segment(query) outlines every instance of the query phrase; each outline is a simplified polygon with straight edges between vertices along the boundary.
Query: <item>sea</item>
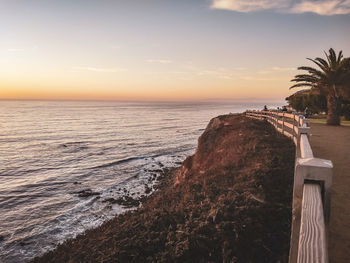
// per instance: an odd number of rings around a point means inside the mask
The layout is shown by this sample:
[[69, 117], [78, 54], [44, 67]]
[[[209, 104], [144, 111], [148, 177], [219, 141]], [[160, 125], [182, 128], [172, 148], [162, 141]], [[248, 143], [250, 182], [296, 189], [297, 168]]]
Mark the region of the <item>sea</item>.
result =
[[[248, 109], [262, 109], [266, 103], [256, 102], [110, 102], [38, 101], [0, 101], [0, 262], [8, 263], [17, 262], [27, 262], [34, 257], [53, 249], [67, 239], [72, 238], [86, 230], [100, 225], [105, 221], [130, 209], [116, 203], [106, 202], [127, 195], [135, 199], [151, 194], [158, 177], [165, 169], [179, 166], [186, 157], [194, 153], [198, 138], [203, 132], [210, 119], [218, 115], [243, 112]], [[283, 102], [269, 102], [268, 107], [282, 106]]]

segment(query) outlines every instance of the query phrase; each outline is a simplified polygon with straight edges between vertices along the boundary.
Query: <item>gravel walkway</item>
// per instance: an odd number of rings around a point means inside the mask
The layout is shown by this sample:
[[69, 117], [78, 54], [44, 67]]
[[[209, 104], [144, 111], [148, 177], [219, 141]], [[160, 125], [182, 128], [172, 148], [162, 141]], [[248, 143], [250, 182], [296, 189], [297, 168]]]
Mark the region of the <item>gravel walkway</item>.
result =
[[350, 126], [328, 126], [324, 124], [311, 123], [311, 137], [310, 141], [315, 157], [332, 160], [334, 166], [333, 175], [330, 228], [329, 245], [329, 254], [330, 262], [337, 263], [349, 262], [350, 254]]

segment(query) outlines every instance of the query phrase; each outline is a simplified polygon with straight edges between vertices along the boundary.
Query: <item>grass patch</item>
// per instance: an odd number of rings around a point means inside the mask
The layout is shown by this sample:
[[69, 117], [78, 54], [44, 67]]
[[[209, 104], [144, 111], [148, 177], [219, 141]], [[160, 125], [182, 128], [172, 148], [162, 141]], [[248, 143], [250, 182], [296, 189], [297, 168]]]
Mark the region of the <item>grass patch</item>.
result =
[[[322, 114], [317, 114], [315, 115], [314, 115], [309, 118], [311, 123], [317, 123], [326, 124], [326, 116], [328, 115]], [[346, 120], [345, 119], [343, 115], [341, 118], [341, 125], [343, 125], [350, 126], [350, 121]]]

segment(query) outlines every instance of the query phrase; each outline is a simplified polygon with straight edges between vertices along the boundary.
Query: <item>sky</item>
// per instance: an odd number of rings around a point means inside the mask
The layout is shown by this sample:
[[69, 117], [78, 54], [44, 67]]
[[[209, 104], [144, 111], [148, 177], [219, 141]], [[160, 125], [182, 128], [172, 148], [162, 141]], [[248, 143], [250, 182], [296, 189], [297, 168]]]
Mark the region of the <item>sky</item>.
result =
[[77, 99], [110, 100], [192, 100], [225, 99], [283, 99], [297, 90], [289, 90], [291, 78], [298, 73], [296, 67], [303, 65], [310, 65], [306, 58], [324, 57], [324, 52], [333, 47], [336, 51], [343, 50], [345, 57], [350, 56], [350, 0], [251, 0], [66, 0], [0, 0], [0, 99]]

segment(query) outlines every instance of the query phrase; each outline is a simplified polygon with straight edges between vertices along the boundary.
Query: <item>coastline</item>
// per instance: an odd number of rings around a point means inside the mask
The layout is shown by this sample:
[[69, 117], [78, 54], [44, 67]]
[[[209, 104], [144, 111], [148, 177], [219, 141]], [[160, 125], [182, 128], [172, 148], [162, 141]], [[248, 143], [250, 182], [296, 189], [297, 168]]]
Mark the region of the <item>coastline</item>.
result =
[[188, 157], [179, 169], [171, 169], [164, 173], [158, 184], [158, 190], [137, 209], [118, 216], [95, 229], [89, 230], [74, 239], [66, 241], [54, 250], [34, 259], [32, 262], [100, 261], [109, 262], [122, 261], [195, 262], [202, 261], [215, 262], [219, 261], [256, 262], [288, 261], [289, 240], [291, 212], [291, 193], [294, 159], [294, 146], [288, 139], [277, 133], [268, 124], [251, 120], [241, 115], [226, 115], [213, 118], [199, 139], [195, 155]]

